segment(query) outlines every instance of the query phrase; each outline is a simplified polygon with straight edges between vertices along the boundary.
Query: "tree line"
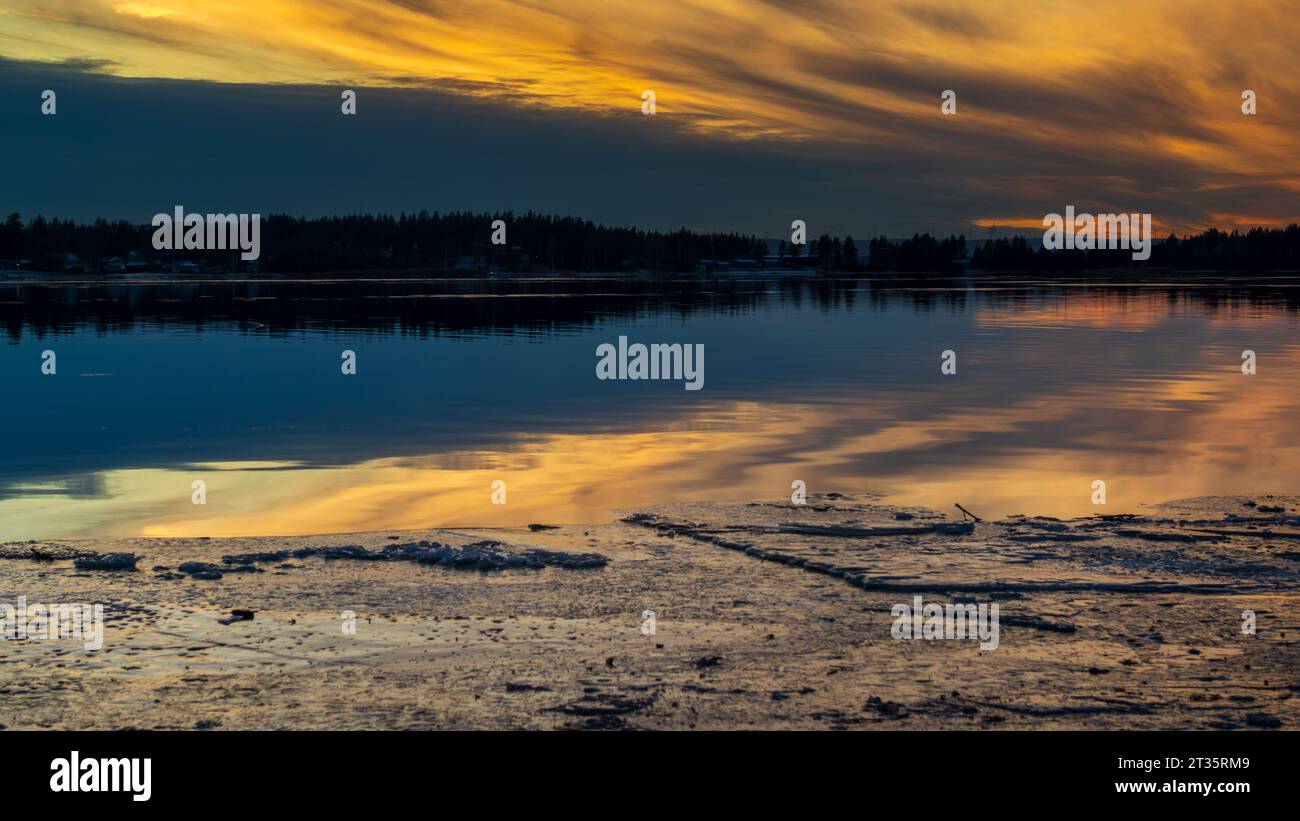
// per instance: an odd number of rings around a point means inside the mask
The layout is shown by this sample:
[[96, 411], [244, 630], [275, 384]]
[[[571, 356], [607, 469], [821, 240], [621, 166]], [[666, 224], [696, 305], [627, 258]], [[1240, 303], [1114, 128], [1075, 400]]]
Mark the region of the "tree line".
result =
[[[771, 253], [766, 239], [750, 234], [690, 231], [684, 228], [669, 232], [600, 225], [589, 220], [534, 213], [421, 212], [417, 214], [357, 215], [316, 218], [270, 215], [262, 220], [260, 270], [291, 273], [379, 269], [454, 268], [588, 272], [641, 271], [692, 272], [712, 261], [816, 268], [831, 271], [951, 272], [965, 268], [1000, 271], [1059, 271], [1150, 267], [1189, 270], [1248, 271], [1300, 269], [1300, 225], [1227, 232], [1217, 229], [1155, 243], [1149, 261], [1134, 262], [1128, 250], [1048, 250], [1022, 236], [969, 244], [964, 236], [935, 237], [927, 233], [896, 241], [882, 236], [870, 239], [864, 256], [854, 238], [825, 235], [798, 245], [781, 240]], [[200, 263], [230, 262], [230, 251], [154, 251], [152, 226], [98, 219], [90, 224], [38, 216], [26, 222], [15, 212], [0, 225], [0, 262], [30, 261], [29, 267], [58, 270], [67, 254], [74, 254], [95, 270], [103, 260], [135, 254], [165, 264], [182, 258]], [[492, 222], [499, 219], [506, 223], [506, 244], [492, 245]]]
[[976, 248], [972, 257], [972, 267], [987, 270], [1010, 271], [1074, 271], [1107, 268], [1167, 268], [1179, 270], [1206, 270], [1232, 272], [1300, 270], [1300, 226], [1293, 224], [1284, 228], [1254, 228], [1244, 232], [1235, 230], [1228, 232], [1215, 228], [1180, 238], [1172, 234], [1163, 241], [1154, 243], [1150, 260], [1135, 262], [1129, 250], [1112, 249], [1051, 251], [1031, 245], [1024, 237], [1001, 238]]
[[[261, 270], [300, 272], [389, 268], [524, 267], [583, 272], [630, 270], [693, 271], [702, 260], [763, 259], [767, 243], [756, 236], [736, 233], [704, 233], [682, 229], [671, 232], [604, 226], [588, 220], [533, 213], [422, 213], [398, 215], [356, 215], [316, 218], [269, 215], [261, 220]], [[39, 216], [24, 224], [19, 214], [11, 214], [0, 229], [0, 259], [46, 263], [72, 252], [91, 265], [111, 257], [124, 258], [133, 251], [146, 258], [182, 258], [199, 262], [229, 259], [230, 251], [155, 251], [152, 244], [153, 227], [98, 219], [88, 224]], [[495, 246], [491, 241], [494, 220], [505, 221], [506, 243]]]

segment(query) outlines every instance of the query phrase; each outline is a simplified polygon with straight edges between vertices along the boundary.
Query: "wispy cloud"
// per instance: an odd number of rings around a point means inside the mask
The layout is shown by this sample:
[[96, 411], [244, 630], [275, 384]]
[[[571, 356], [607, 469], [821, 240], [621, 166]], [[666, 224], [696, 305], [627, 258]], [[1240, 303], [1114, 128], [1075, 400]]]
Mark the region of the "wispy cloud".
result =
[[[1290, 0], [1246, 0], [1229, 5], [1207, 0], [1066, 0], [1045, 5], [1024, 0], [843, 2], [839, 0], [564, 0], [305, 0], [211, 3], [204, 0], [11, 0], [0, 36], [0, 54], [19, 59], [82, 61], [91, 69], [127, 76], [251, 83], [311, 83], [434, 88], [519, 106], [625, 114], [639, 111], [641, 89], [655, 89], [660, 117], [678, 128], [726, 140], [767, 140], [824, 144], [917, 160], [899, 171], [922, 183], [933, 168], [918, 157], [940, 157], [943, 175], [957, 165], [971, 169], [949, 185], [996, 188], [1027, 210], [1068, 201], [1099, 209], [1167, 211], [1166, 224], [1193, 227], [1217, 219], [1271, 223], [1300, 218], [1294, 195], [1300, 187], [1300, 78], [1294, 70], [1300, 20]], [[939, 93], [950, 88], [958, 92], [958, 117], [939, 115]], [[1259, 95], [1259, 114], [1242, 115], [1239, 94], [1249, 87]], [[970, 219], [993, 218], [1005, 204], [992, 203]]]

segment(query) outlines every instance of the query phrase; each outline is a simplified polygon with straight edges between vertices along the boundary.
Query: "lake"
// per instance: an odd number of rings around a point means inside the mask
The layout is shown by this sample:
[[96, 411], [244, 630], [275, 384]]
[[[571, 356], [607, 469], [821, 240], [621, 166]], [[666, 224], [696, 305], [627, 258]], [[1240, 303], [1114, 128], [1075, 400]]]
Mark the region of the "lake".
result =
[[[796, 480], [809, 492], [871, 492], [956, 515], [956, 502], [985, 518], [1018, 513], [1066, 516], [1131, 512], [1145, 504], [1194, 495], [1295, 493], [1299, 464], [1300, 279], [1283, 275], [1246, 280], [1180, 276], [1137, 284], [1080, 279], [700, 278], [347, 279], [162, 282], [44, 281], [12, 275], [0, 285], [5, 344], [0, 345], [0, 540], [101, 537], [266, 535], [607, 521], [621, 510], [674, 501], [789, 498]], [[627, 341], [704, 346], [703, 389], [687, 391], [682, 380], [598, 380], [597, 347]], [[341, 373], [343, 351], [355, 352], [356, 374]], [[1257, 373], [1242, 374], [1245, 350], [1255, 351]], [[943, 351], [955, 354], [956, 373], [941, 372]], [[1105, 482], [1106, 504], [1093, 504], [1096, 481]], [[54, 353], [55, 374], [42, 373], [46, 350]], [[204, 504], [194, 504], [195, 480], [203, 482]]]

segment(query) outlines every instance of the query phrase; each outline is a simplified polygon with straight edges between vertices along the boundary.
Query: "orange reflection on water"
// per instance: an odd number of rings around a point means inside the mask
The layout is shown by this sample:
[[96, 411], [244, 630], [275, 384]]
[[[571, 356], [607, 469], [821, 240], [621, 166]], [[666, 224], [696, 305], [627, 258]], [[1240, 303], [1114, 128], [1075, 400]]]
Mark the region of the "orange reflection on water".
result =
[[[1203, 366], [1195, 376], [1170, 376], [1099, 388], [1088, 383], [1028, 396], [1002, 407], [975, 407], [935, 390], [868, 404], [856, 401], [811, 405], [739, 403], [716, 407], [671, 421], [663, 429], [538, 436], [499, 450], [371, 460], [340, 468], [304, 468], [292, 465], [213, 465], [202, 471], [119, 471], [108, 478], [117, 492], [108, 499], [78, 503], [74, 518], [87, 534], [171, 537], [274, 535], [601, 521], [620, 510], [677, 501], [775, 499], [788, 496], [792, 480], [803, 479], [811, 492], [885, 492], [892, 502], [952, 512], [956, 501], [986, 517], [1017, 513], [1071, 516], [1133, 511], [1141, 505], [1185, 496], [1294, 491], [1300, 453], [1291, 384], [1281, 373], [1300, 373], [1300, 357], [1294, 349], [1267, 361], [1275, 375], [1244, 376], [1229, 363], [1214, 373]], [[188, 493], [194, 477], [207, 482], [207, 505], [191, 505]], [[1098, 478], [1107, 482], [1108, 505], [1093, 507], [1091, 483]], [[507, 504], [492, 504], [492, 482], [506, 481]]]
[[[436, 526], [464, 527], [521, 525], [532, 522], [581, 522], [607, 519], [615, 509], [662, 502], [735, 497], [728, 476], [751, 488], [770, 483], [765, 466], [749, 465], [750, 455], [778, 447], [782, 428], [796, 413], [743, 404], [698, 416], [667, 431], [547, 435], [499, 451], [454, 453], [428, 457], [375, 459], [339, 469], [294, 469], [248, 472], [217, 471], [209, 481], [208, 502], [199, 516], [179, 507], [175, 513], [126, 526], [138, 535], [167, 537], [261, 535], [418, 529]], [[493, 504], [493, 481], [505, 481], [506, 503]]]
[[[717, 402], [651, 416], [592, 419], [586, 433], [517, 434], [494, 448], [368, 459], [340, 466], [226, 462], [171, 469], [118, 469], [101, 473], [103, 493], [70, 497], [51, 487], [0, 499], [0, 522], [23, 538], [251, 536], [603, 521], [623, 510], [674, 502], [788, 498], [793, 480], [804, 480], [810, 492], [882, 493], [892, 502], [953, 512], [957, 502], [987, 518], [1017, 513], [1068, 516], [1135, 511], [1143, 504], [1198, 495], [1292, 493], [1300, 470], [1300, 415], [1295, 402], [1300, 350], [1293, 342], [1296, 315], [1264, 304], [1208, 306], [1178, 294], [1135, 291], [1131, 298], [1077, 290], [1058, 306], [991, 303], [977, 306], [971, 318], [988, 344], [962, 353], [960, 377], [924, 379], [906, 388], [885, 375], [868, 384], [819, 387], [816, 403], [779, 401], [806, 392], [798, 381], [768, 389], [765, 400]], [[1239, 354], [1257, 348], [1259, 373], [1242, 375]], [[1104, 509], [1090, 503], [1093, 480], [1106, 481], [1108, 502]], [[206, 505], [191, 504], [191, 482], [206, 482]], [[507, 504], [492, 504], [494, 480], [506, 482]]]

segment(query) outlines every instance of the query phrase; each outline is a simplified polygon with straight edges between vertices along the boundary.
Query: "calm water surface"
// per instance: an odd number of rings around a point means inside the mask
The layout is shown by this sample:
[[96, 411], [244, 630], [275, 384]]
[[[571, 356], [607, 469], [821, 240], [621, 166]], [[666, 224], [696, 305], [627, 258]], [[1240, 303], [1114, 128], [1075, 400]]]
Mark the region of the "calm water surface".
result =
[[[1137, 285], [981, 279], [922, 283], [870, 279], [655, 281], [607, 279], [133, 283], [0, 281], [0, 315], [7, 338], [0, 348], [0, 540], [128, 535], [181, 536], [261, 535], [605, 520], [621, 509], [672, 501], [788, 498], [792, 480], [804, 480], [810, 492], [875, 492], [952, 513], [955, 501], [981, 515], [1115, 513], [1167, 499], [1206, 494], [1296, 492], [1300, 457], [1299, 283], [1282, 276], [1243, 281], [1195, 279]], [[621, 335], [633, 341], [704, 344], [705, 389], [685, 392], [681, 382], [598, 381], [595, 348]], [[340, 353], [356, 351], [358, 375], [340, 374]], [[940, 374], [943, 350], [957, 352], [958, 374]], [[1091, 483], [1107, 482], [1107, 506], [1093, 507]], [[44, 350], [57, 353], [57, 375], [40, 373]], [[1258, 354], [1258, 374], [1240, 372], [1245, 349]], [[207, 504], [191, 504], [191, 482], [206, 482]], [[507, 505], [492, 505], [492, 482], [506, 481]]]

